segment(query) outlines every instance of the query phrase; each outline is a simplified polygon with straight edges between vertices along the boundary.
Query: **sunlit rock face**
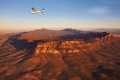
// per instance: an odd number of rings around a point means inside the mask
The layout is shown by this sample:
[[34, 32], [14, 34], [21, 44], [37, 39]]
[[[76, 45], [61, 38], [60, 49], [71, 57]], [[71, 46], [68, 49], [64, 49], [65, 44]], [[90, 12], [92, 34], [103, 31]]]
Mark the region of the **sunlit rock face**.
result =
[[[68, 53], [79, 53], [82, 49], [86, 49], [87, 47], [89, 50], [91, 46], [91, 48], [95, 46], [93, 45], [97, 45], [100, 46], [100, 44], [103, 40], [104, 41], [106, 42], [104, 43], [109, 45], [109, 41], [111, 36], [113, 35], [111, 34], [107, 34], [107, 35], [100, 38], [95, 38], [88, 40], [86, 40], [86, 41], [82, 39], [74, 40], [60, 40], [52, 41], [40, 42], [38, 43], [36, 48], [35, 51], [35, 55], [39, 55], [41, 53], [46, 53], [44, 54], [50, 53], [54, 54], [61, 53], [65, 54]], [[92, 40], [92, 44], [91, 42]]]

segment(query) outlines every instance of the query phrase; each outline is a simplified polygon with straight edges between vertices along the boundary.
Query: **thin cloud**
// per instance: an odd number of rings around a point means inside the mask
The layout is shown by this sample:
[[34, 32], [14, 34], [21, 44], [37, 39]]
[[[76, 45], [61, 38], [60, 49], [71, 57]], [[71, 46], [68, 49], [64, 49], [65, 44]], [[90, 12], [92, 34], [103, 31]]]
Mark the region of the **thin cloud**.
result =
[[92, 8], [88, 11], [93, 14], [99, 14], [97, 15], [102, 14], [106, 14], [110, 12], [110, 11], [109, 7], [96, 7]]

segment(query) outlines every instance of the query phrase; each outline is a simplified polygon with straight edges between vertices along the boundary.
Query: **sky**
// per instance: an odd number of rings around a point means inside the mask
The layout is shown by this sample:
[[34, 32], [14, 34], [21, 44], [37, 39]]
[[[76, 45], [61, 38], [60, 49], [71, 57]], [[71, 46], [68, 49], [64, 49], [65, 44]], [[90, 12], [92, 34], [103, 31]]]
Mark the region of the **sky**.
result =
[[[85, 30], [101, 28], [116, 28], [116, 29], [120, 28], [120, 0], [0, 0], [0, 31], [25, 31], [39, 29], [44, 28], [48, 29], [57, 30], [67, 28], [72, 28], [81, 30]], [[36, 10], [46, 9], [44, 13], [36, 14], [30, 14], [29, 11], [30, 11], [33, 6]]]

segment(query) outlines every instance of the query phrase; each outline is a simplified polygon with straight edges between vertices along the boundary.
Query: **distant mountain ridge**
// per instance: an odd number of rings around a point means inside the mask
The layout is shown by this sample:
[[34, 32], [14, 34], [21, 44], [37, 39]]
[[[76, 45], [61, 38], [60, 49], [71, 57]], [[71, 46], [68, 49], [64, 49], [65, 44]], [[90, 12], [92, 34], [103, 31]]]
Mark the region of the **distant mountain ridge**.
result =
[[103, 32], [106, 32], [116, 34], [120, 34], [120, 28], [116, 29], [104, 28], [101, 28], [92, 30], [91, 31]]
[[27, 33], [23, 34], [20, 35], [19, 39], [24, 39], [33, 41], [31, 40], [63, 40], [67, 39], [65, 40], [74, 39], [88, 39], [92, 38], [105, 36], [109, 34], [110, 33], [102, 32], [96, 32], [84, 31], [68, 28], [67, 29], [59, 30], [54, 30], [42, 29], [31, 31]]

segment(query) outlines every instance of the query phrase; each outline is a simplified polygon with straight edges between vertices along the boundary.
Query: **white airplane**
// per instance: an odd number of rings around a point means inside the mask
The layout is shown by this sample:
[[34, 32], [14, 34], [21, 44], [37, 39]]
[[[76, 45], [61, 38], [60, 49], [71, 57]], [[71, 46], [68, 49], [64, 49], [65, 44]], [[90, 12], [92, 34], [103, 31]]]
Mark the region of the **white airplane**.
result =
[[32, 6], [32, 11], [28, 12], [32, 14], [43, 13], [44, 11], [44, 9], [38, 11], [34, 8]]

